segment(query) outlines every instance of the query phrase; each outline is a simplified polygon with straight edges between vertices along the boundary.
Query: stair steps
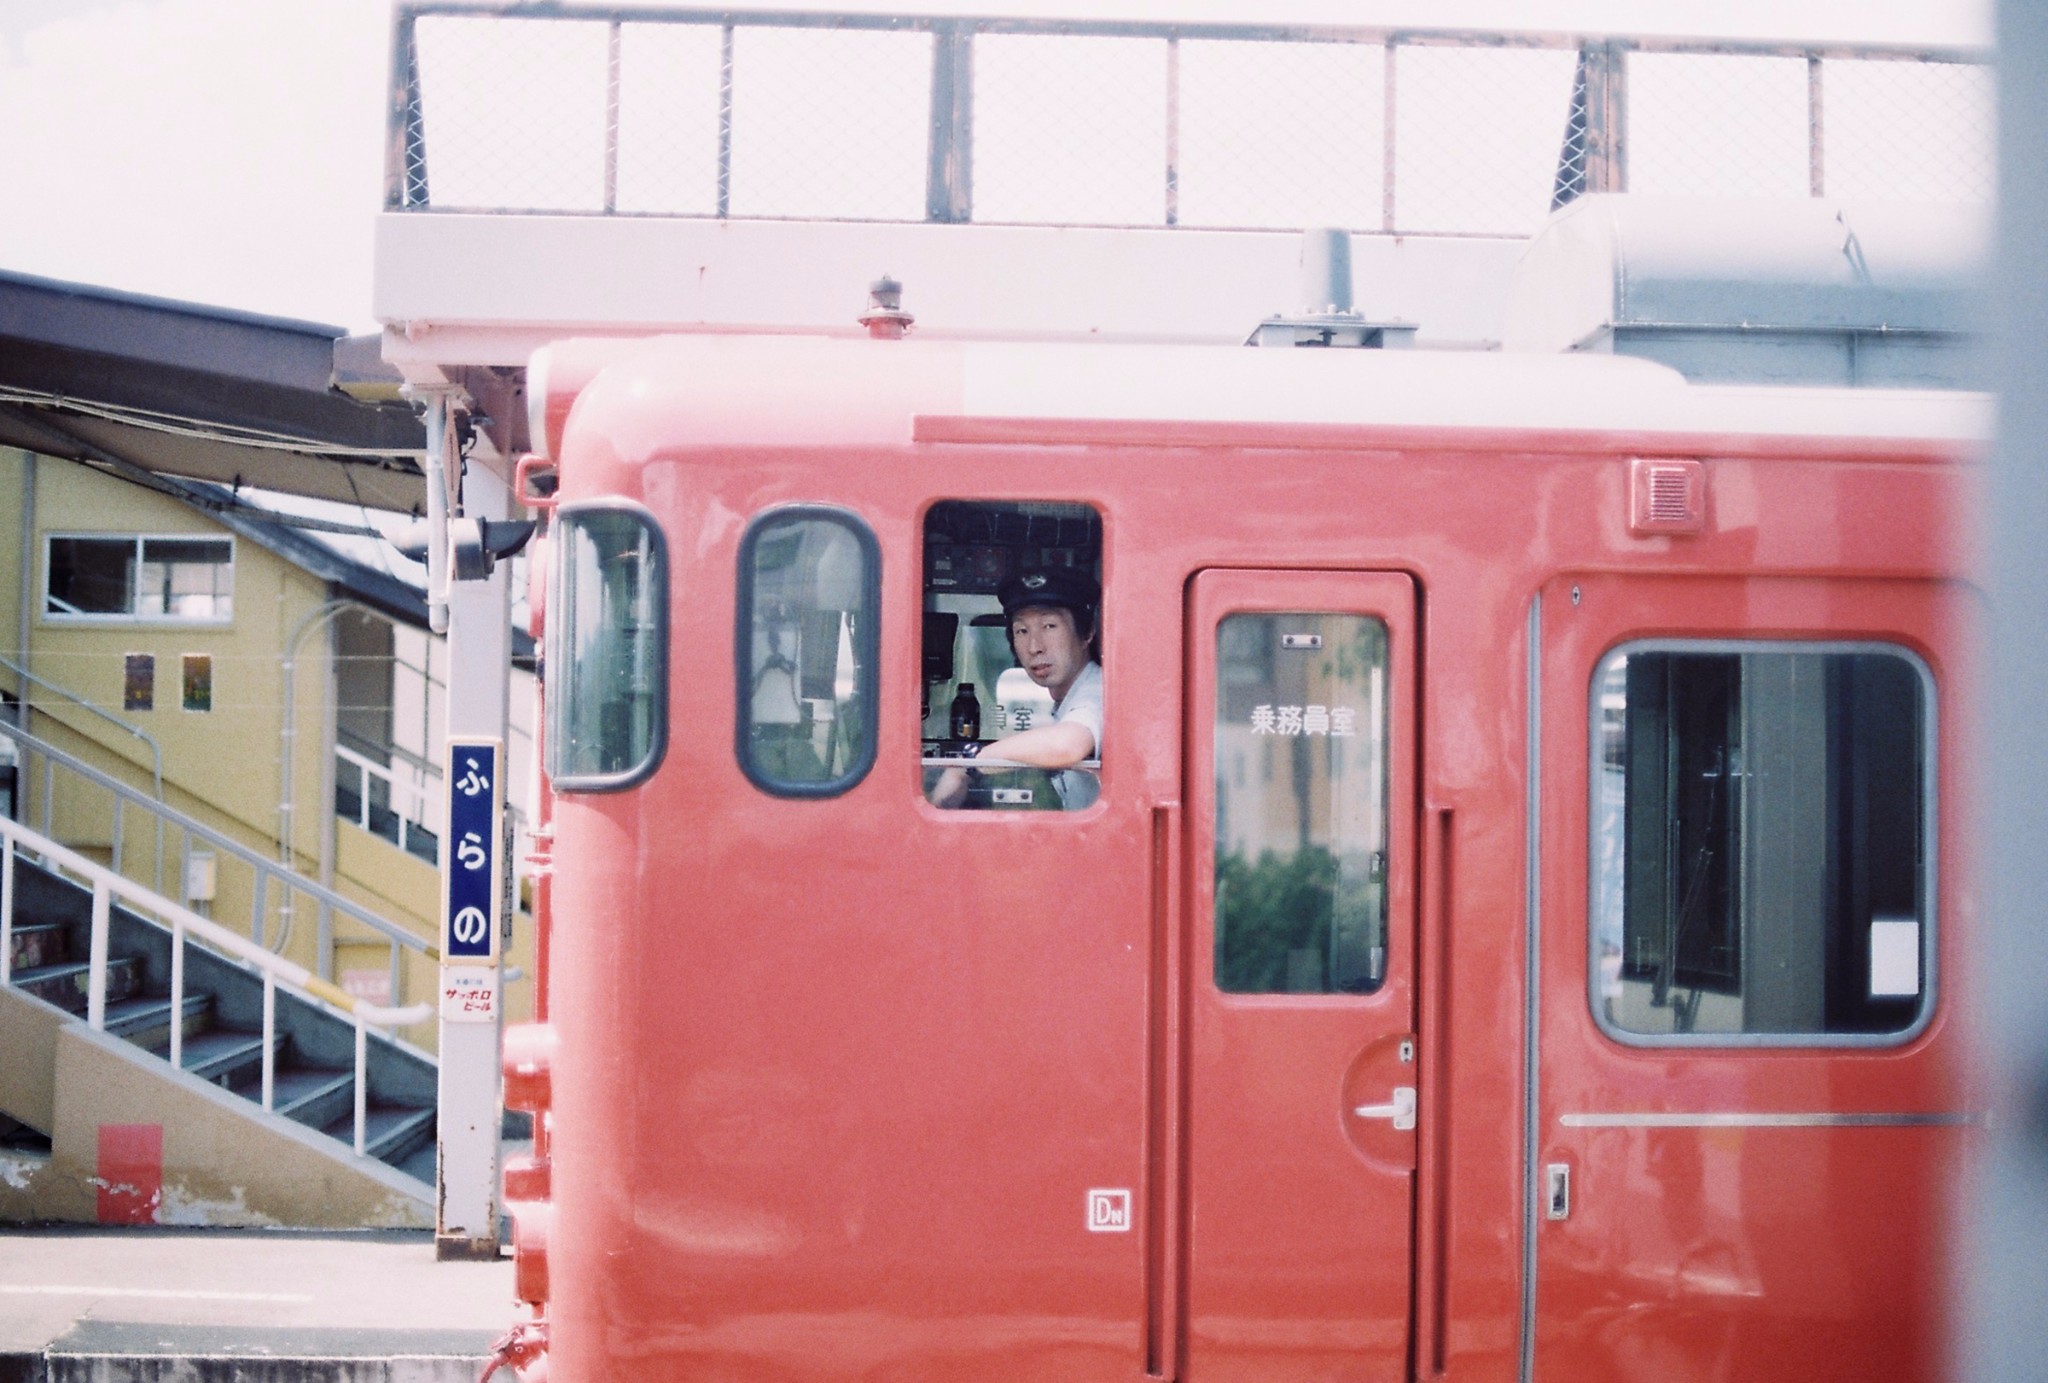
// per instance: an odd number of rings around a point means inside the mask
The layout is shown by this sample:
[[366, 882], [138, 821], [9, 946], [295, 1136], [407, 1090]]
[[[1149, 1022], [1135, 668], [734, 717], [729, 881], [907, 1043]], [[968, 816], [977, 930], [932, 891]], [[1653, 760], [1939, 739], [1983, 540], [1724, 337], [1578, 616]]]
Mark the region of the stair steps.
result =
[[[259, 1092], [263, 1046], [261, 1034], [226, 1028], [215, 1027], [186, 1037], [181, 1052], [183, 1068], [189, 1073], [230, 1090], [252, 1083]], [[168, 1059], [168, 1042], [152, 1049]], [[272, 1045], [283, 1048], [281, 1038]]]
[[[406, 1159], [423, 1147], [431, 1150], [435, 1122], [434, 1111], [406, 1106], [372, 1104], [366, 1109], [365, 1132], [365, 1154], [402, 1168]], [[345, 1142], [353, 1142], [352, 1109], [351, 1112], [325, 1126], [322, 1131]], [[429, 1159], [423, 1180], [433, 1180], [433, 1165]]]
[[[183, 1070], [256, 1104], [261, 1102], [264, 1046], [261, 1032], [249, 1030], [250, 1016], [261, 1012], [261, 979], [236, 965], [188, 943], [184, 1003], [174, 1016], [168, 992], [170, 933], [118, 906], [110, 923], [104, 1019], [105, 1030], [168, 1061], [172, 1024], [180, 1026]], [[354, 1028], [344, 1019], [281, 992], [277, 997], [271, 1110], [354, 1148]], [[38, 898], [63, 900], [59, 916], [39, 916], [20, 889], [10, 939], [10, 985], [76, 1015], [88, 1010], [90, 895], [18, 854], [17, 873], [41, 875]], [[433, 1073], [429, 1062], [374, 1036], [365, 1122], [365, 1153], [431, 1185], [434, 1175], [435, 1119]]]
[[[171, 1023], [171, 1003], [169, 995], [136, 997], [108, 1004], [105, 1016], [105, 1031], [163, 1055], [168, 1052]], [[212, 996], [204, 993], [189, 993], [184, 998], [182, 1027], [186, 1040], [206, 1031], [211, 1022]]]
[[[76, 1014], [86, 1014], [89, 1004], [90, 967], [87, 961], [63, 961], [14, 971], [10, 979], [13, 985], [47, 1002]], [[113, 1005], [134, 995], [140, 987], [141, 966], [135, 957], [119, 957], [108, 960], [106, 1002]]]

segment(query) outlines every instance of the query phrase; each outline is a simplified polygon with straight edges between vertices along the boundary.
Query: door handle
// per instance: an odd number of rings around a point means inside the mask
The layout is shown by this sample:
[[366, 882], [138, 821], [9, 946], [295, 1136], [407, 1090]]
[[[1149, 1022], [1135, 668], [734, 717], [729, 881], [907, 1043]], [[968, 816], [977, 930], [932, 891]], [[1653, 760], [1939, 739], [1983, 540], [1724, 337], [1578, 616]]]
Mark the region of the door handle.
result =
[[1390, 1103], [1371, 1105], [1362, 1105], [1355, 1108], [1354, 1115], [1363, 1118], [1380, 1118], [1390, 1120], [1394, 1131], [1414, 1130], [1417, 1122], [1417, 1100], [1415, 1088], [1409, 1087], [1396, 1087], [1392, 1090]]

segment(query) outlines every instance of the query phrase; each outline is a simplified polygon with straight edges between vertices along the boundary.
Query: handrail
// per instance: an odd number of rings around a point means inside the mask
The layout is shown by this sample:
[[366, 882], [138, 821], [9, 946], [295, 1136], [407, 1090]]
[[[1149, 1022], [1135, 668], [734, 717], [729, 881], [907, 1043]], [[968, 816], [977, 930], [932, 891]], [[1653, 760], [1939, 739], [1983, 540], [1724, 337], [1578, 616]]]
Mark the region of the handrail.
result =
[[0, 733], [115, 794], [117, 798], [131, 802], [217, 849], [244, 862], [256, 871], [260, 888], [271, 878], [281, 879], [285, 888], [303, 892], [374, 930], [391, 942], [419, 952], [431, 959], [438, 959], [438, 949], [429, 941], [321, 884], [296, 873], [217, 830], [167, 804], [152, 801], [137, 790], [27, 732], [0, 722]]
[[[59, 685], [52, 683], [0, 654], [0, 667], [77, 705], [148, 744], [153, 756], [152, 772], [155, 798], [161, 803], [163, 796], [163, 755], [159, 742], [146, 731]], [[34, 708], [25, 692], [21, 701], [25, 710]]]
[[[370, 796], [366, 779], [373, 777], [384, 781], [392, 794], [392, 812], [398, 821], [396, 845], [402, 850], [408, 849], [408, 836], [412, 830], [432, 832], [427, 823], [428, 798], [425, 789], [400, 778], [391, 771], [338, 742], [333, 748], [336, 758], [358, 770], [359, 803], [356, 824], [362, 829], [376, 834], [370, 823]], [[398, 800], [401, 793], [410, 799], [411, 812], [399, 810]], [[437, 768], [435, 778], [440, 776]]]
[[[171, 933], [172, 949], [168, 1063], [177, 1071], [183, 1071], [184, 945], [191, 936], [260, 973], [264, 987], [260, 1107], [274, 1112], [276, 994], [279, 986], [351, 1023], [355, 1033], [353, 1147], [360, 1156], [367, 1145], [367, 1027], [402, 1027], [427, 1020], [434, 1008], [425, 1002], [400, 1009], [369, 1005], [291, 962], [23, 825], [0, 816], [0, 957], [11, 957], [15, 900], [15, 857], [17, 852], [37, 854], [45, 864], [89, 881], [92, 893], [89, 953], [87, 1025], [96, 1031], [105, 1031], [109, 927], [113, 900], [117, 896], [132, 909], [155, 916]], [[0, 982], [9, 978], [0, 968]]]
[[[27, 690], [27, 684], [32, 683], [56, 694], [141, 740], [149, 746], [152, 756], [152, 779], [154, 800], [163, 803], [163, 752], [159, 742], [142, 728], [115, 715], [79, 695], [32, 672], [0, 654], [0, 665], [13, 673], [21, 680], [17, 685], [21, 693], [21, 729], [26, 732], [28, 712], [36, 709]], [[154, 882], [157, 888], [162, 888], [163, 839], [159, 820]], [[51, 714], [47, 708], [41, 708], [44, 715]]]

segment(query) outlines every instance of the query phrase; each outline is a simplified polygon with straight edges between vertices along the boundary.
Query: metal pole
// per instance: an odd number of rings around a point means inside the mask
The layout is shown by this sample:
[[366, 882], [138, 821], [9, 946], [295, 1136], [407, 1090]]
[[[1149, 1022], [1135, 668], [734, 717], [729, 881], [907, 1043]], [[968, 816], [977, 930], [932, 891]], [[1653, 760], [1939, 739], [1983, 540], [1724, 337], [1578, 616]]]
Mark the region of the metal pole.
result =
[[1383, 172], [1382, 231], [1390, 235], [1397, 230], [1396, 207], [1397, 134], [1397, 44], [1391, 36], [1385, 41], [1383, 65]]
[[1808, 95], [1808, 127], [1810, 195], [1816, 199], [1825, 196], [1825, 137], [1822, 59], [1817, 55], [1809, 55], [1807, 59]]
[[384, 209], [392, 211], [429, 204], [429, 195], [420, 107], [420, 85], [415, 33], [416, 16], [402, 6], [394, 11], [392, 46], [393, 87], [387, 117], [384, 192]]
[[2048, 1142], [2048, 1008], [2039, 1001], [2038, 977], [2048, 965], [2048, 929], [2040, 924], [2040, 899], [2048, 890], [2048, 800], [2041, 791], [2048, 765], [2048, 590], [2039, 579], [2039, 555], [2048, 540], [2048, 489], [2038, 459], [2038, 438], [2048, 434], [2048, 368], [2038, 326], [2048, 312], [2048, 245], [2039, 232], [2048, 211], [2048, 85], [2037, 78], [2048, 58], [2048, 9], [2034, 0], [2002, 0], [1998, 6], [2000, 190], [1995, 278], [1985, 299], [1993, 315], [1999, 419], [1981, 527], [1989, 533], [1989, 613], [1982, 647], [1990, 670], [1973, 760], [1983, 776], [1972, 842], [1982, 872], [1981, 907], [1970, 909], [1983, 928], [1974, 948], [1975, 1048], [1994, 1103], [1986, 1150], [1972, 1178], [1972, 1229], [1956, 1283], [1962, 1306], [1955, 1329], [1963, 1375], [1977, 1383], [2048, 1377]]
[[1176, 35], [1166, 39], [1166, 92], [1165, 131], [1166, 153], [1164, 222], [1169, 227], [1177, 225], [1179, 220], [1178, 177], [1180, 132], [1180, 42]]
[[185, 981], [185, 933], [182, 922], [173, 919], [171, 926], [171, 943], [172, 947], [170, 989], [171, 1014], [169, 1060], [175, 1070], [182, 1070]]
[[35, 541], [37, 476], [37, 458], [34, 452], [22, 451], [23, 480], [20, 506], [16, 658], [21, 677], [16, 687], [18, 702], [15, 714], [17, 727], [27, 731], [29, 723], [32, 611], [36, 564]]
[[604, 138], [604, 212], [608, 214], [616, 213], [619, 164], [622, 25], [615, 18], [608, 28], [606, 111]]
[[111, 898], [107, 882], [102, 878], [94, 881], [90, 919], [88, 971], [88, 1024], [95, 1031], [104, 1030]]
[[1627, 50], [1620, 44], [1612, 41], [1588, 45], [1585, 49], [1587, 139], [1585, 192], [1627, 192], [1626, 121], [1627, 104], [1626, 83]]
[[734, 53], [734, 27], [728, 23], [722, 27], [717, 122], [717, 158], [715, 216], [721, 220], [730, 217], [733, 119]]
[[944, 24], [934, 28], [929, 119], [926, 220], [937, 223], [958, 224], [972, 220], [972, 32], [960, 24]]
[[[483, 964], [457, 956], [444, 917], [442, 991], [459, 976], [473, 981], [481, 974], [493, 996], [486, 1014], [443, 1012], [439, 1026], [437, 1256], [444, 1259], [496, 1259], [499, 1251], [499, 1142], [503, 1116], [499, 1096], [503, 982], [502, 948], [493, 940], [491, 958]], [[449, 593], [448, 680], [445, 703], [446, 735], [496, 740], [500, 779], [509, 708], [510, 636], [510, 563], [498, 563], [486, 579], [457, 581]], [[484, 520], [507, 519], [513, 510], [509, 477], [478, 456], [467, 469], [462, 497], [467, 516]], [[440, 872], [444, 913], [458, 865], [451, 824], [459, 775], [451, 758], [444, 758], [442, 779], [447, 806], [440, 820]]]

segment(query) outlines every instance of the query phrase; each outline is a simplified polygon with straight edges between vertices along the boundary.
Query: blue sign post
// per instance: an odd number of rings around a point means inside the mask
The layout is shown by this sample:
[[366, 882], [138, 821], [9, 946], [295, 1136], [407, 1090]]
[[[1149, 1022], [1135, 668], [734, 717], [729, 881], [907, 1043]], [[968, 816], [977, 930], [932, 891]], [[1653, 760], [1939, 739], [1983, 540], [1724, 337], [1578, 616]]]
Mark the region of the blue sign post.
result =
[[503, 899], [501, 858], [503, 835], [502, 745], [495, 739], [450, 738], [448, 753], [448, 810], [444, 843], [446, 858], [442, 951], [444, 965], [496, 965], [498, 958]]

